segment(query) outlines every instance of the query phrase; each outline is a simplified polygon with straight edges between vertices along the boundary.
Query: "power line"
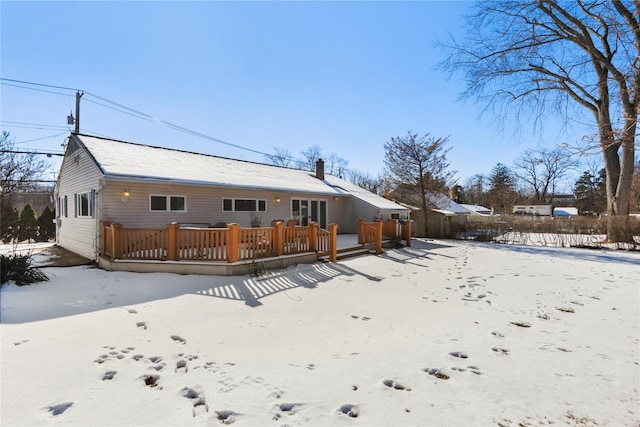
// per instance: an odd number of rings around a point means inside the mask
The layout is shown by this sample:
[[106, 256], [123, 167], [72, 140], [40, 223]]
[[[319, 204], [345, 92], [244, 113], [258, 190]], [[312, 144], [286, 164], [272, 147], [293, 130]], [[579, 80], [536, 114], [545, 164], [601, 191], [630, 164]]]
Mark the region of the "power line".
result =
[[7, 153], [20, 154], [41, 155], [46, 155], [47, 157], [56, 156], [64, 156], [64, 154], [63, 153], [43, 152], [32, 151], [12, 150], [0, 150], [0, 153]]
[[[102, 106], [130, 115], [134, 117], [156, 123], [187, 134], [219, 143], [225, 145], [257, 154], [268, 157], [273, 155], [264, 152], [239, 145], [181, 126], [158, 118], [126, 106], [93, 93], [84, 90], [83, 93], [120, 108], [110, 107], [94, 101], [89, 101]], [[0, 78], [0, 82], [9, 82], [56, 89], [74, 91], [80, 91], [80, 89], [75, 89], [67, 87], [17, 80], [15, 79]], [[20, 87], [10, 83], [4, 83], [2, 84]], [[33, 88], [25, 87], [21, 87], [26, 89], [39, 90]], [[57, 93], [58, 95], [71, 96], [65, 94]]]
[[25, 81], [12, 79], [4, 78], [0, 78], [1, 81], [6, 81], [16, 83], [31, 85], [36, 86], [52, 88], [66, 90], [75, 91], [79, 89], [75, 89], [66, 87], [52, 85]]

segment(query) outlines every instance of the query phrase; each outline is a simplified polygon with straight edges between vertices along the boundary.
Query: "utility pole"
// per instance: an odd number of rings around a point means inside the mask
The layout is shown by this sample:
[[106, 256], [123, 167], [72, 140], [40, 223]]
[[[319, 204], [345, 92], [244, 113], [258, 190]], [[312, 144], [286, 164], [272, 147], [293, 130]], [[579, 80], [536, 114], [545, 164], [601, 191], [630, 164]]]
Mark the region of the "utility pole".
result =
[[80, 93], [80, 91], [76, 91], [76, 108], [75, 129], [75, 134], [78, 134], [80, 129], [80, 100], [84, 93]]

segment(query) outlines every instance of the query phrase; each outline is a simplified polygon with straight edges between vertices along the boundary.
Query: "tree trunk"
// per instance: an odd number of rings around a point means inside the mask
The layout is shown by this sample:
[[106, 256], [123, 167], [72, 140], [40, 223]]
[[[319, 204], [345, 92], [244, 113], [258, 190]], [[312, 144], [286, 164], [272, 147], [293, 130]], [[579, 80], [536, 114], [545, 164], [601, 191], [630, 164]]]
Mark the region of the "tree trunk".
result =
[[[631, 186], [634, 170], [634, 150], [636, 126], [633, 122], [621, 136], [619, 140], [608, 144], [603, 150], [606, 174], [607, 214], [607, 242], [613, 242], [630, 243], [635, 241], [630, 227], [629, 214], [631, 191]], [[621, 155], [617, 154], [620, 149]]]

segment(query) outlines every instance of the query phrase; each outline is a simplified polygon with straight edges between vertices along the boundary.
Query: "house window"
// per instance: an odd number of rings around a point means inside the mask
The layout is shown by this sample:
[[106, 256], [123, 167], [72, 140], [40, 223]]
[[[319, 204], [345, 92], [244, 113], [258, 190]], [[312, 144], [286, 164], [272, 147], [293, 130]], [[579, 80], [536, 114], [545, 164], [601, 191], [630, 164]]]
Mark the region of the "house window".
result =
[[68, 199], [66, 195], [64, 196], [63, 205], [64, 217], [68, 217]]
[[262, 212], [266, 211], [266, 199], [223, 199], [223, 211], [228, 212], [254, 212], [258, 211]]
[[186, 196], [155, 195], [150, 195], [150, 211], [165, 211], [182, 212], [186, 211]]
[[75, 201], [76, 217], [94, 217], [94, 210], [95, 190], [90, 192], [80, 193], [75, 195]]

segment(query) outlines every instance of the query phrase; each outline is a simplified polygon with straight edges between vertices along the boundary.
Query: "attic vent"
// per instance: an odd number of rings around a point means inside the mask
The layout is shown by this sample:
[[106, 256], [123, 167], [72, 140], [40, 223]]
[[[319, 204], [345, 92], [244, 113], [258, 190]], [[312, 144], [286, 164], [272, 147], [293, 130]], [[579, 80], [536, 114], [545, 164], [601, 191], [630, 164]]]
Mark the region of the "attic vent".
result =
[[69, 143], [68, 148], [68, 152], [71, 153], [75, 152], [76, 151], [80, 148], [79, 144], [74, 140], [72, 139]]

